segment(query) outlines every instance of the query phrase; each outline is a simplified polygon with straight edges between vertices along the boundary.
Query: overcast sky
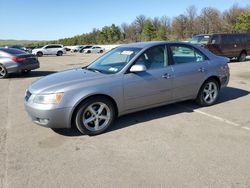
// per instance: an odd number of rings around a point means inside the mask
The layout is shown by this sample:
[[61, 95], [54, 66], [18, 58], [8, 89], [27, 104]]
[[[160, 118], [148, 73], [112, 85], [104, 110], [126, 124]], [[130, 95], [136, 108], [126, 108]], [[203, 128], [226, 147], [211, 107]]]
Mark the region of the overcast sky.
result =
[[149, 17], [153, 17], [166, 15], [171, 18], [184, 13], [188, 6], [195, 5], [199, 11], [204, 7], [214, 7], [222, 11], [230, 8], [234, 3], [244, 7], [250, 4], [249, 0], [210, 0], [205, 1], [201, 0], [124, 0], [45, 0], [0, 0], [0, 39], [17, 39], [40, 40], [52, 40], [66, 37], [70, 37], [79, 34], [92, 31], [93, 28], [101, 28], [106, 25], [110, 25], [114, 23], [120, 26], [122, 22], [131, 23], [137, 15], [143, 14]]

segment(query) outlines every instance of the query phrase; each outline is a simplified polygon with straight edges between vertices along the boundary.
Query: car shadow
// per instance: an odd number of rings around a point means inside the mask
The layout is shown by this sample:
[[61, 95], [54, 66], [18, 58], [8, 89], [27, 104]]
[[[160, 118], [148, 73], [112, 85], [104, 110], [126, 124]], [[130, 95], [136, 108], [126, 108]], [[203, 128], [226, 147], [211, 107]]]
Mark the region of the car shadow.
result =
[[32, 71], [29, 73], [25, 73], [27, 74], [21, 73], [12, 73], [7, 77], [10, 78], [24, 78], [35, 77], [39, 77], [46, 76], [50, 74], [56, 73], [58, 71]]
[[[117, 119], [115, 123], [107, 132], [110, 132], [125, 128], [136, 124], [145, 122], [157, 119], [174, 115], [184, 113], [192, 113], [196, 109], [201, 107], [192, 101], [185, 101], [183, 102], [182, 102], [171, 104], [164, 106], [151, 109], [138, 112], [129, 114], [121, 117]], [[245, 90], [240, 89], [238, 88], [228, 87], [221, 90], [219, 98], [216, 104], [215, 105], [229, 101], [248, 95], [250, 92]], [[55, 132], [61, 135], [68, 136], [81, 136], [81, 134], [75, 127], [71, 129], [54, 129]]]

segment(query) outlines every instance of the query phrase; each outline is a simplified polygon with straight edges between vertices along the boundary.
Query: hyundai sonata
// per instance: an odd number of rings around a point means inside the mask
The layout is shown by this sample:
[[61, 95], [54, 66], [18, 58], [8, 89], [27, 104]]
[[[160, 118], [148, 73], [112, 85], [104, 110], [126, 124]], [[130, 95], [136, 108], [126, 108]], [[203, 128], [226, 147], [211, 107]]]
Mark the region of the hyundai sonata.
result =
[[80, 132], [90, 135], [96, 135], [102, 133], [112, 125], [116, 117], [133, 112], [180, 101], [189, 100], [194, 100], [202, 106], [208, 106], [214, 104], [217, 100], [220, 89], [226, 86], [229, 80], [229, 69], [227, 64], [229, 59], [215, 55], [204, 48], [190, 44], [177, 42], [144, 42], [138, 43], [123, 45], [112, 50], [105, 54], [88, 66], [81, 68], [68, 70], [47, 76], [31, 84], [28, 88], [26, 92], [24, 101], [26, 109], [33, 122], [46, 127], [55, 128], [70, 128], [75, 124]]

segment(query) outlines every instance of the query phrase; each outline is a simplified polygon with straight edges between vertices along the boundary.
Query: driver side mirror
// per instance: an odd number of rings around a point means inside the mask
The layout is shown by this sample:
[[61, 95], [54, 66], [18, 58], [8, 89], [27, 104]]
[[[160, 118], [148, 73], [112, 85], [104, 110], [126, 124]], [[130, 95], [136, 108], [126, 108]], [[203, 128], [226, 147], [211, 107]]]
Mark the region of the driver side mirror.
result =
[[130, 68], [130, 72], [134, 73], [141, 72], [145, 72], [146, 70], [146, 66], [144, 65], [134, 65]]

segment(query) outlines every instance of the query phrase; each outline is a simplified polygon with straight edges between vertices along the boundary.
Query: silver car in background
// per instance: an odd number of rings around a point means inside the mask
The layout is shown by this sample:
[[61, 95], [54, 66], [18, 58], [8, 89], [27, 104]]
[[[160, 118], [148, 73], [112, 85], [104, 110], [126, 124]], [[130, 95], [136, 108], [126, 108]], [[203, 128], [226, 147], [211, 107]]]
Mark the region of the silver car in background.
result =
[[144, 42], [140, 43], [129, 44], [118, 47], [105, 54], [87, 67], [69, 70], [47, 76], [35, 82], [29, 86], [26, 92], [24, 102], [27, 111], [33, 122], [46, 127], [55, 128], [70, 128], [75, 124], [80, 132], [90, 135], [96, 135], [102, 133], [113, 124], [115, 118], [129, 113], [180, 101], [189, 100], [194, 100], [202, 106], [208, 106], [214, 104], [217, 100], [220, 89], [226, 86], [229, 80], [229, 68], [227, 64], [229, 59], [217, 56], [205, 49], [191, 44], [176, 42]]
[[32, 70], [39, 68], [40, 66], [39, 62], [36, 56], [33, 55], [22, 50], [17, 49], [13, 48], [0, 48], [0, 80], [1, 78], [5, 78], [11, 73], [17, 73], [15, 72], [27, 73], [31, 71]]

